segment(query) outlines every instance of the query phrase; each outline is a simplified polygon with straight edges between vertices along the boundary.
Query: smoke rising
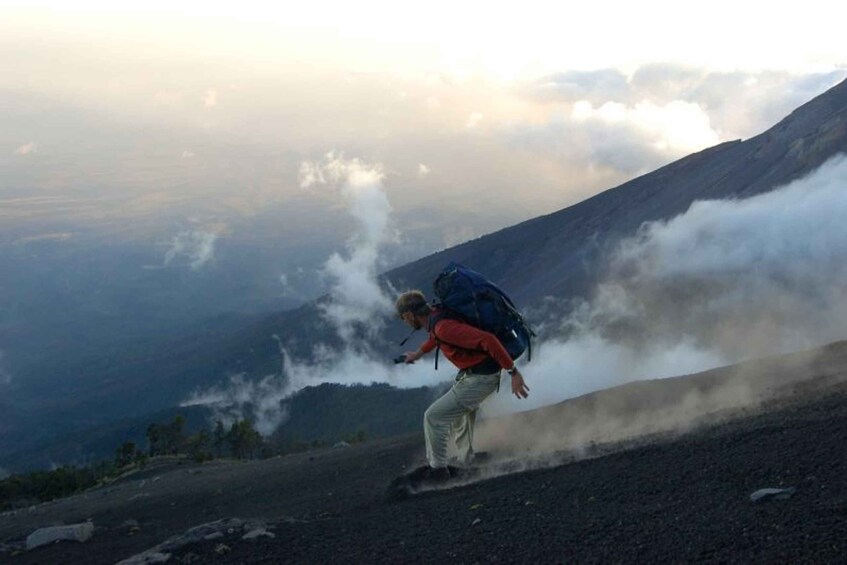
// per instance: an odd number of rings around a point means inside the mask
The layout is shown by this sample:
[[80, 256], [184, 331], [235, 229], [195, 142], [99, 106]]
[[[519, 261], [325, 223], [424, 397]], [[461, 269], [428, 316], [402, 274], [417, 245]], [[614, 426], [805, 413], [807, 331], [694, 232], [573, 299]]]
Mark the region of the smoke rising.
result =
[[287, 406], [280, 402], [288, 395], [288, 390], [276, 375], [270, 375], [256, 382], [246, 379], [243, 374], [230, 376], [227, 386], [213, 387], [203, 392], [196, 393], [180, 405], [189, 406], [204, 405], [212, 410], [212, 419], [222, 421], [228, 428], [234, 421], [243, 419], [250, 414], [256, 430], [263, 435], [270, 435], [288, 416]]
[[392, 302], [377, 282], [377, 276], [380, 265], [380, 251], [383, 246], [396, 240], [396, 234], [390, 225], [391, 207], [382, 185], [384, 174], [381, 164], [371, 165], [356, 159], [346, 159], [329, 152], [322, 162], [303, 162], [300, 171], [300, 185], [305, 188], [316, 184], [327, 185], [340, 185], [340, 194], [350, 214], [357, 220], [358, 230], [348, 241], [346, 257], [338, 253], [333, 253], [324, 266], [324, 274], [332, 281], [330, 293], [332, 299], [322, 306], [323, 315], [331, 323], [345, 343], [351, 343], [355, 328], [363, 328], [372, 335], [379, 331], [384, 318], [391, 312]]
[[287, 419], [288, 415], [284, 400], [303, 388], [325, 382], [342, 384], [371, 383], [387, 383], [417, 387], [436, 383], [439, 375], [432, 375], [431, 368], [420, 365], [403, 369], [402, 377], [398, 376], [396, 367], [386, 365], [384, 355], [371, 352], [368, 339], [355, 336], [359, 330], [372, 337], [378, 333], [393, 310], [393, 300], [379, 284], [377, 277], [381, 265], [380, 254], [383, 246], [394, 241], [397, 236], [390, 222], [391, 207], [382, 184], [384, 174], [382, 166], [327, 153], [321, 162], [302, 162], [299, 173], [300, 187], [327, 187], [336, 191], [349, 212], [357, 221], [357, 232], [348, 240], [345, 254], [333, 253], [324, 264], [323, 274], [331, 282], [328, 300], [320, 305], [321, 313], [344, 343], [342, 349], [332, 349], [319, 343], [314, 349], [311, 362], [306, 363], [293, 360], [277, 336], [271, 336], [279, 342], [281, 361], [280, 375], [270, 375], [258, 382], [251, 382], [242, 375], [231, 377], [226, 387], [218, 387], [192, 395], [184, 404], [209, 406], [217, 418], [229, 422], [249, 414], [255, 419], [256, 429], [267, 436]]

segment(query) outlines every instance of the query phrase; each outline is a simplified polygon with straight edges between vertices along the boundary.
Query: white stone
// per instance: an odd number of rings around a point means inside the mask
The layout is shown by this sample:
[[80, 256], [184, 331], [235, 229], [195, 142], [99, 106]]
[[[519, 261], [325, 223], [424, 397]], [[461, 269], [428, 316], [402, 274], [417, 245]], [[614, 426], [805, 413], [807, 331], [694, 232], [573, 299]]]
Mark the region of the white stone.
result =
[[92, 537], [94, 530], [94, 526], [92, 522], [85, 522], [79, 524], [41, 528], [35, 531], [28, 536], [26, 540], [27, 549], [30, 550], [56, 541], [65, 540], [84, 542]]

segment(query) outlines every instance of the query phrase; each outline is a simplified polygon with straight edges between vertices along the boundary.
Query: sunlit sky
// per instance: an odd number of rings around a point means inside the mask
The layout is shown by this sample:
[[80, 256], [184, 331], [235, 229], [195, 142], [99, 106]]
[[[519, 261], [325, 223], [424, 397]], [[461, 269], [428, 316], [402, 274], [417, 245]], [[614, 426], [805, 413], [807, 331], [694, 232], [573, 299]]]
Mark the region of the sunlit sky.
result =
[[290, 62], [362, 71], [402, 73], [427, 71], [488, 74], [499, 79], [533, 78], [537, 75], [569, 69], [590, 69], [615, 65], [629, 71], [646, 62], [672, 61], [724, 70], [759, 69], [821, 70], [843, 61], [842, 20], [846, 10], [834, 2], [814, 1], [796, 5], [719, 0], [697, 9], [675, 1], [622, 2], [618, 0], [555, 4], [537, 1], [492, 3], [436, 1], [418, 5], [387, 1], [285, 3], [214, 1], [72, 1], [3, 3], [10, 32], [23, 39], [70, 38], [137, 42], [137, 53], [174, 50], [175, 54], [213, 56], [271, 65]]
[[329, 2], [289, 3], [150, 0], [143, 2], [69, 1], [0, 2], [0, 92], [4, 109], [0, 122], [0, 218], [29, 238], [45, 232], [73, 233], [73, 223], [148, 233], [189, 224], [212, 224], [220, 235], [235, 235], [234, 220], [274, 211], [302, 219], [305, 213], [327, 218], [339, 207], [336, 193], [302, 189], [296, 179], [300, 164], [332, 151], [384, 167], [388, 199], [407, 233], [437, 232], [418, 252], [451, 244], [568, 205], [690, 153], [723, 141], [757, 135], [799, 105], [847, 77], [847, 45], [842, 36], [847, 8], [833, 2], [811, 1], [796, 5], [718, 1], [694, 7], [671, 1], [563, 3], [533, 2]]

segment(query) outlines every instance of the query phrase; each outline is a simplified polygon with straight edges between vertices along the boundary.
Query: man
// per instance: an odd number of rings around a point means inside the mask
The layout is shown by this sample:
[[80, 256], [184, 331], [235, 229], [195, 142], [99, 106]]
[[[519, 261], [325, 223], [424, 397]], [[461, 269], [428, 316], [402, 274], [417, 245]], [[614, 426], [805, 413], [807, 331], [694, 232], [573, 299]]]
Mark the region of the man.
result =
[[440, 312], [428, 304], [422, 292], [414, 290], [400, 294], [395, 305], [398, 316], [413, 329], [429, 329], [429, 337], [417, 351], [405, 353], [405, 363], [413, 363], [438, 346], [444, 354], [459, 370], [452, 388], [425, 411], [424, 424], [427, 457], [429, 468], [423, 472], [427, 479], [448, 479], [459, 471], [448, 463], [448, 443], [452, 436], [455, 441], [459, 466], [468, 466], [473, 462], [474, 454], [472, 443], [476, 410], [486, 398], [499, 389], [501, 370], [506, 370], [511, 377], [511, 391], [519, 399], [528, 397], [529, 389], [509, 354], [495, 335], [454, 319], [442, 317]]

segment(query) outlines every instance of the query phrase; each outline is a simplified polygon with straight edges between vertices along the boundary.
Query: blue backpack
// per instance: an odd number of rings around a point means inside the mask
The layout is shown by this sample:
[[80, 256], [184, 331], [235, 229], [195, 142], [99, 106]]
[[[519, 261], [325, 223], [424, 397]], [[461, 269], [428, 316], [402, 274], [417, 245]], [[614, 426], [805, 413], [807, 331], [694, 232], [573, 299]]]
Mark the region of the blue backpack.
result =
[[[536, 336], [506, 293], [484, 276], [458, 263], [450, 262], [434, 281], [433, 288], [436, 299], [435, 306], [442, 309], [442, 314], [432, 321], [433, 325], [440, 319], [447, 318], [456, 319], [495, 335], [510, 355], [515, 360], [527, 351], [527, 360], [531, 360], [531, 338]], [[438, 356], [436, 351], [436, 370]]]

